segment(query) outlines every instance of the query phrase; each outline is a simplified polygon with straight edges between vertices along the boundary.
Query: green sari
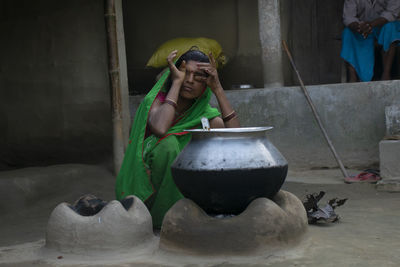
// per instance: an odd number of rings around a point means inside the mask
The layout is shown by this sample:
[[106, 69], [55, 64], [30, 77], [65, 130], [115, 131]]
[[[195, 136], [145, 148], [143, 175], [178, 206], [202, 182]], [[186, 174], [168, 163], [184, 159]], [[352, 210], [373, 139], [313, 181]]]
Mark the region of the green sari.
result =
[[202, 116], [211, 119], [220, 115], [217, 109], [213, 108], [208, 104], [211, 96], [211, 91], [208, 87], [200, 97], [196, 99], [194, 103], [177, 121], [168, 131], [165, 136], [160, 138], [153, 135], [146, 137], [146, 130], [149, 111], [159, 92], [166, 92], [165, 83], [169, 75], [168, 70], [159, 80], [146, 96], [136, 111], [135, 119], [132, 127], [128, 145], [121, 168], [116, 181], [116, 198], [120, 200], [130, 195], [134, 195], [141, 199], [146, 204], [149, 209], [153, 219], [153, 227], [161, 227], [163, 217], [168, 210], [175, 202], [183, 197], [175, 185], [172, 177], [170, 167], [174, 159], [190, 140], [191, 134], [183, 130], [199, 127]]

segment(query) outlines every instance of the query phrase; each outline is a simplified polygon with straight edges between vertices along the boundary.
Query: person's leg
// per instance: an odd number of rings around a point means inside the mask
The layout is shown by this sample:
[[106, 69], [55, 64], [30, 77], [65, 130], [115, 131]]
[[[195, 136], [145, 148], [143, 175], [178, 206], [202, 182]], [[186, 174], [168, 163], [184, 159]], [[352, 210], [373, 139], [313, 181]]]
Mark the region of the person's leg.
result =
[[364, 39], [360, 34], [352, 32], [347, 26], [343, 31], [342, 36], [342, 45], [341, 56], [345, 61], [347, 63], [349, 76], [349, 82], [357, 82], [358, 80], [365, 81], [371, 81], [373, 76], [374, 60], [374, 36], [369, 36], [368, 38]]
[[390, 22], [385, 24], [381, 29], [377, 37], [379, 44], [383, 46], [383, 57], [382, 55], [383, 67], [382, 80], [387, 80], [391, 78], [391, 71], [395, 54], [396, 47], [399, 46], [400, 36], [400, 21]]
[[355, 69], [352, 65], [347, 62], [346, 63], [348, 74], [348, 82], [352, 83], [353, 82], [357, 82], [359, 81], [357, 73]]
[[383, 51], [382, 62], [383, 60], [383, 72], [381, 78], [381, 80], [390, 80], [391, 78], [391, 73], [393, 62], [395, 55], [396, 50], [397, 42], [393, 42], [387, 51]]
[[153, 227], [160, 228], [165, 214], [174, 203], [183, 197], [173, 180], [170, 167], [175, 159], [181, 151], [179, 143], [175, 135], [170, 135], [159, 143], [151, 152], [149, 164], [151, 169], [151, 181], [155, 191], [153, 195], [146, 203], [152, 216], [153, 222]]

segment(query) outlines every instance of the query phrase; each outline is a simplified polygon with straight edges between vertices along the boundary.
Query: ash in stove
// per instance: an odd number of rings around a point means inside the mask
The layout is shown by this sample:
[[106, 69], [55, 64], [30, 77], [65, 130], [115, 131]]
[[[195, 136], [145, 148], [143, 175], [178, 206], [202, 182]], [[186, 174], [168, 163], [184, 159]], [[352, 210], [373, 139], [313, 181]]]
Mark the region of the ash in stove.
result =
[[[92, 216], [100, 212], [108, 203], [108, 202], [101, 199], [93, 195], [89, 194], [80, 197], [73, 205], [69, 205], [69, 207], [77, 213], [82, 216]], [[120, 201], [121, 205], [127, 210], [131, 207], [134, 201], [133, 197], [132, 199], [127, 197]]]

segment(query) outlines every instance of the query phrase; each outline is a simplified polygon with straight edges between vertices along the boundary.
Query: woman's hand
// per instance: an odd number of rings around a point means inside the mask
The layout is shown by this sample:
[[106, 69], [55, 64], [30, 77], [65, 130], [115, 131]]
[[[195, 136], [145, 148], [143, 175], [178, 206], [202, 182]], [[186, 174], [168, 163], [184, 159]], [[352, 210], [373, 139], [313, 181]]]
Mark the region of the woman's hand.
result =
[[219, 80], [218, 73], [216, 67], [216, 62], [211, 52], [209, 55], [210, 63], [197, 63], [197, 65], [199, 69], [204, 71], [207, 75], [207, 77], [198, 77], [199, 81], [202, 81], [206, 83], [208, 87], [210, 87], [214, 94], [219, 90], [223, 90], [221, 84]]
[[186, 72], [186, 62], [184, 61], [182, 61], [181, 65], [178, 70], [173, 61], [177, 54], [178, 50], [174, 50], [168, 55], [167, 60], [171, 75], [172, 82], [175, 82], [182, 83], [184, 80]]
[[[209, 55], [210, 63], [197, 63], [198, 69], [204, 71], [209, 77], [199, 76], [195, 78], [199, 81], [205, 82], [211, 89], [216, 97], [221, 111], [222, 117], [216, 117], [211, 120], [210, 124], [212, 128], [220, 128], [225, 127], [229, 128], [236, 127], [240, 127], [240, 124], [238, 118], [235, 114], [236, 114], [228, 100], [219, 79], [215, 60], [211, 52]], [[228, 117], [231, 116], [231, 118]]]

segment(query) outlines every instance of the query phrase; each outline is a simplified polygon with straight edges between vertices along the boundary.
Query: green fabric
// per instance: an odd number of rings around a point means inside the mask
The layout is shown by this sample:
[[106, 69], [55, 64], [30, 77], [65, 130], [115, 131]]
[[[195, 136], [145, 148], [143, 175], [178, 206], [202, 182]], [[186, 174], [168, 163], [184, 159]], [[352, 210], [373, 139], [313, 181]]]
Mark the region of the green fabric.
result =
[[157, 228], [161, 227], [161, 225], [164, 215], [175, 202], [184, 197], [183, 196], [175, 185], [172, 176], [170, 167], [182, 149], [184, 144], [189, 140], [188, 135], [180, 136], [170, 135], [157, 145], [151, 152], [147, 154], [145, 161], [149, 164], [151, 171], [151, 181], [156, 191], [149, 199], [146, 204], [150, 207], [150, 213], [152, 214], [153, 224]]
[[189, 133], [185, 133], [184, 130], [198, 127], [201, 123], [201, 118], [206, 117], [210, 119], [220, 115], [217, 109], [213, 108], [208, 104], [212, 93], [208, 87], [205, 91], [183, 115], [179, 121], [169, 129], [165, 137], [159, 138], [153, 135], [151, 135], [145, 139], [146, 129], [149, 110], [157, 95], [161, 90], [165, 92], [165, 82], [170, 74], [168, 70], [160, 79], [145, 97], [136, 112], [135, 119], [131, 131], [129, 144], [127, 148], [121, 168], [116, 181], [116, 198], [119, 200], [131, 195], [135, 195], [147, 204], [153, 217], [153, 225], [159, 228], [166, 212], [176, 201], [183, 197], [174, 184], [171, 173], [170, 168], [173, 161], [179, 153], [190, 140], [191, 136]]

